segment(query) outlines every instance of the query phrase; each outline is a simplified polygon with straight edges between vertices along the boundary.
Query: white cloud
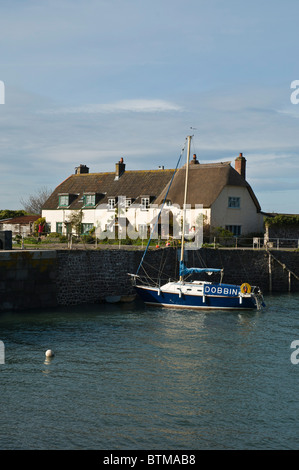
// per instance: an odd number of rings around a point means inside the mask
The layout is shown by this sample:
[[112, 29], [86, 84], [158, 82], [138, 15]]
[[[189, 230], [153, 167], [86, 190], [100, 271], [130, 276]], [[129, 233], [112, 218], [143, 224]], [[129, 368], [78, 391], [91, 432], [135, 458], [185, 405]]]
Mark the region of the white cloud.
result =
[[273, 2], [270, 8], [258, 0], [250, 2], [190, 0], [186, 10], [186, 2], [175, 0], [140, 2], [136, 0], [87, 0], [83, 2], [64, 0], [14, 2], [3, 0], [1, 4], [0, 30], [3, 44], [1, 79], [5, 84], [5, 105], [0, 106], [0, 167], [0, 206], [19, 208], [19, 195], [33, 191], [39, 185], [55, 186], [79, 164], [84, 163], [93, 171], [110, 171], [119, 157], [124, 156], [128, 169], [155, 168], [161, 164], [171, 168], [175, 163], [190, 127], [195, 127], [194, 149], [201, 162], [232, 160], [242, 151], [247, 159], [249, 182], [258, 185], [258, 197], [264, 210], [263, 188], [273, 192], [271, 207], [284, 198], [286, 211], [296, 211], [298, 197], [290, 198], [275, 190], [298, 185], [298, 124], [299, 108], [290, 103], [290, 82], [299, 77], [293, 55], [293, 39], [297, 32], [298, 5], [292, 0], [291, 16], [286, 2]]
[[89, 104], [80, 106], [66, 107], [39, 111], [44, 114], [86, 114], [109, 113], [127, 112], [146, 113], [166, 112], [173, 111], [182, 111], [182, 108], [174, 103], [157, 99], [133, 99], [129, 100], [123, 100], [112, 103], [100, 104]]

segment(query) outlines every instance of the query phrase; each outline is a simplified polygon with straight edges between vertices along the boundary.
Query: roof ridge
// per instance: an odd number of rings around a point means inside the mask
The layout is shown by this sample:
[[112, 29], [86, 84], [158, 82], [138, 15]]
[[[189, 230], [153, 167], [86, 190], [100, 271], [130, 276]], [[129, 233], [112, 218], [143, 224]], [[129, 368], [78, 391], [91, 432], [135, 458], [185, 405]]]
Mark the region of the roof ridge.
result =
[[227, 166], [231, 165], [231, 161], [226, 161], [224, 162], [220, 161], [222, 162], [217, 162], [201, 163], [194, 165], [192, 165], [192, 168], [197, 168], [205, 166], [221, 166], [225, 165]]
[[[146, 172], [153, 172], [162, 173], [168, 171], [174, 171], [174, 169], [170, 169], [164, 169], [140, 170], [126, 170], [123, 174], [122, 176], [129, 173]], [[91, 175], [115, 175], [115, 172], [113, 171], [111, 172], [96, 172], [90, 173], [92, 172], [87, 173], [75, 174], [69, 175], [72, 176], [76, 176], [80, 177], [84, 176], [85, 177]]]

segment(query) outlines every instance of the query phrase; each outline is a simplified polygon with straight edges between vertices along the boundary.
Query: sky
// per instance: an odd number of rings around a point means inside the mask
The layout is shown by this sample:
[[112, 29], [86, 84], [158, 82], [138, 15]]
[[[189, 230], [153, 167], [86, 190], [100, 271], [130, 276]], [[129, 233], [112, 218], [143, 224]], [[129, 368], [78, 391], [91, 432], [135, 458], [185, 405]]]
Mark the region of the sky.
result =
[[290, 99], [296, 91], [290, 85], [299, 78], [297, 45], [298, 37], [299, 0], [253, 0], [249, 2], [234, 0], [1, 0], [0, 7], [0, 91], [0, 209], [22, 209], [21, 201], [44, 187], [53, 190], [81, 164], [87, 165], [91, 172], [114, 171], [115, 165], [122, 156], [128, 170], [140, 169], [175, 168], [187, 135], [193, 134], [192, 149], [201, 163], [232, 161], [242, 152], [247, 161], [247, 179], [265, 212], [299, 213], [299, 99]]

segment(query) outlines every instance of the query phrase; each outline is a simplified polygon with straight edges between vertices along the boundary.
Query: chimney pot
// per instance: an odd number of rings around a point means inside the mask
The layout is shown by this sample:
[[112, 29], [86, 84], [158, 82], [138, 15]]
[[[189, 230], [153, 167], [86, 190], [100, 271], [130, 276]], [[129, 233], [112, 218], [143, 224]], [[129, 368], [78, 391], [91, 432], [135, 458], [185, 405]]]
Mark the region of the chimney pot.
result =
[[196, 154], [193, 154], [193, 158], [190, 163], [193, 164], [199, 164], [198, 160], [197, 159]]
[[75, 170], [75, 174], [87, 174], [89, 173], [89, 169], [86, 165], [80, 164], [80, 166], [76, 167]]

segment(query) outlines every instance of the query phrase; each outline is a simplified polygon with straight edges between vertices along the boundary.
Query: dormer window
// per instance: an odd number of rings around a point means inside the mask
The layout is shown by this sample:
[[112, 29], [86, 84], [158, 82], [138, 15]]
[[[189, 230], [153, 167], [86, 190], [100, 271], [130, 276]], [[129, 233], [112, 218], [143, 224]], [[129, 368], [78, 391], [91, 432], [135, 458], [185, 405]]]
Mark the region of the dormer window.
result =
[[62, 194], [64, 195], [59, 195], [59, 207], [68, 207], [69, 205], [69, 194]]
[[96, 202], [96, 197], [95, 193], [91, 193], [89, 194], [84, 194], [83, 199], [84, 208], [85, 207], [94, 207]]
[[150, 199], [147, 195], [146, 197], [141, 197], [141, 209], [148, 209], [149, 207]]
[[113, 197], [109, 198], [108, 199], [108, 210], [113, 210], [115, 208], [116, 202], [116, 198], [111, 198]]
[[126, 198], [125, 203], [125, 207], [128, 208], [130, 207], [132, 203], [132, 199], [128, 198]]

